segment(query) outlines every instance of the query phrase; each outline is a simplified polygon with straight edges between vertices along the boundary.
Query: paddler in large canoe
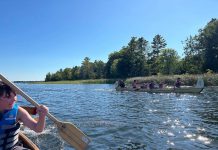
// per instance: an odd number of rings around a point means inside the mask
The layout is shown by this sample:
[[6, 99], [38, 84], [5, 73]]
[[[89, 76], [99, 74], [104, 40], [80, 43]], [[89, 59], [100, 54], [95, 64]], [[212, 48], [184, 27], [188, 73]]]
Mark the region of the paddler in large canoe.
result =
[[19, 138], [18, 140], [20, 129], [20, 123], [22, 122], [24, 126], [25, 126], [38, 133], [43, 131], [45, 126], [45, 118], [48, 112], [48, 108], [44, 105], [40, 105], [37, 109], [37, 114], [38, 112], [39, 117], [37, 121], [33, 118], [31, 116], [24, 108], [20, 107], [16, 104], [17, 98], [15, 91], [12, 90], [9, 86], [4, 83], [0, 81], [0, 150], [12, 149], [13, 150], [21, 150], [25, 148], [20, 146], [19, 145]]
[[165, 87], [162, 82], [161, 84], [160, 82], [159, 86], [157, 86], [152, 82], [151, 82], [148, 84], [140, 86], [139, 84], [136, 84], [136, 86], [126, 86], [123, 88], [118, 85], [117, 87], [116, 85], [116, 90], [119, 91], [133, 91], [140, 92], [157, 93], [200, 93], [204, 88], [204, 83], [203, 79], [199, 78], [197, 81], [197, 84], [194, 86], [181, 86], [182, 83], [180, 79], [177, 79], [176, 84], [175, 82], [174, 87]]

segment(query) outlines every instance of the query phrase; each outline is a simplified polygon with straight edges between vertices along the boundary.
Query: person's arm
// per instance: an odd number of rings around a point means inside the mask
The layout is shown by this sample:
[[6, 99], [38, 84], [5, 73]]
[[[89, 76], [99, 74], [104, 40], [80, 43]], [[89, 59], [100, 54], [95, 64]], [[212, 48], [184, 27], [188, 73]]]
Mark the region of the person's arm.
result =
[[28, 112], [24, 109], [20, 107], [19, 106], [18, 113], [18, 119], [17, 117], [18, 121], [19, 121], [23, 122], [24, 126], [25, 126], [36, 132], [42, 132], [45, 126], [45, 123], [46, 115], [48, 112], [48, 108], [45, 106], [42, 105], [37, 108], [37, 112], [39, 116], [38, 120], [37, 121], [32, 118]]

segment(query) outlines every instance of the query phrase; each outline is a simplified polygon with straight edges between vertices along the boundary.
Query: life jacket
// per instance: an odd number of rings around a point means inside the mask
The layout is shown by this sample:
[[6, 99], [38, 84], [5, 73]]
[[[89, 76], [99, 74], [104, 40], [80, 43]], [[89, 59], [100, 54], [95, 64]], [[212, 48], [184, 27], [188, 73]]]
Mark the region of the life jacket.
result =
[[181, 86], [181, 82], [179, 81], [178, 80], [175, 84], [175, 87], [179, 88]]
[[19, 105], [15, 104], [12, 109], [4, 113], [0, 121], [0, 150], [9, 150], [13, 148], [17, 143], [18, 142], [18, 138], [20, 130], [20, 122], [16, 123], [16, 119], [18, 110], [18, 106]]
[[149, 85], [150, 90], [151, 89], [154, 89], [155, 87], [154, 83], [152, 81]]

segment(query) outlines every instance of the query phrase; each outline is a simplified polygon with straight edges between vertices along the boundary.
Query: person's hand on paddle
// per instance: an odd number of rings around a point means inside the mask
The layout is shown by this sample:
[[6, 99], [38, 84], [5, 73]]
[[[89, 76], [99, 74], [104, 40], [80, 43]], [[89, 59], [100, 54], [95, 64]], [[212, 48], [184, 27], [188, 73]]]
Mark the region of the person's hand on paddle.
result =
[[48, 107], [47, 107], [43, 105], [39, 105], [41, 106], [37, 107], [37, 112], [39, 115], [39, 117], [44, 117], [48, 114], [49, 110]]
[[48, 113], [49, 112], [48, 107], [47, 107], [43, 105], [39, 105], [37, 108], [36, 112], [38, 113], [39, 117], [37, 121], [38, 122], [34, 122], [36, 123], [35, 126], [37, 132], [42, 132], [45, 127], [45, 121], [46, 123], [45, 119], [46, 121], [46, 116]]

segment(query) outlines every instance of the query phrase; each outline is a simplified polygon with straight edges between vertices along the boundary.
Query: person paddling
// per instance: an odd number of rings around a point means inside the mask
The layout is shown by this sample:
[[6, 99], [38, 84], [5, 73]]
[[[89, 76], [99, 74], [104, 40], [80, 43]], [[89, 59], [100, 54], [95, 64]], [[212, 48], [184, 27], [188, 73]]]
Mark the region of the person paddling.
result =
[[155, 84], [154, 81], [151, 81], [149, 84], [149, 89], [154, 89], [155, 88]]
[[37, 112], [39, 116], [38, 120], [37, 121], [32, 118], [30, 114], [24, 109], [16, 104], [17, 98], [16, 92], [12, 90], [9, 86], [4, 83], [0, 81], [0, 149], [12, 149], [19, 150], [24, 149], [23, 147], [19, 146], [18, 145], [18, 136], [21, 124], [20, 123], [22, 122], [24, 126], [25, 126], [38, 133], [43, 131], [45, 127], [45, 118], [49, 111], [47, 107], [43, 105], [41, 105], [37, 108]]
[[174, 85], [174, 88], [180, 88], [182, 83], [181, 80], [181, 78], [177, 78], [177, 79]]
[[132, 88], [137, 88], [137, 80], [134, 80], [132, 83]]
[[125, 86], [125, 84], [123, 80], [118, 80], [118, 87], [124, 88]]

